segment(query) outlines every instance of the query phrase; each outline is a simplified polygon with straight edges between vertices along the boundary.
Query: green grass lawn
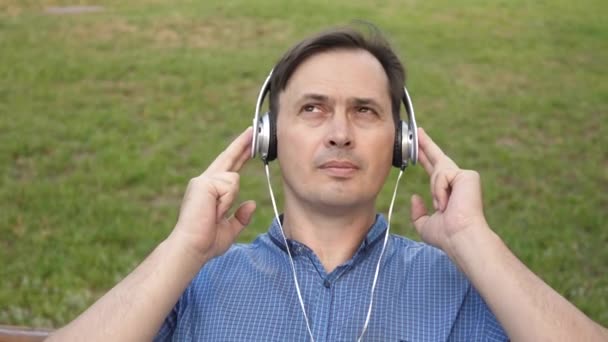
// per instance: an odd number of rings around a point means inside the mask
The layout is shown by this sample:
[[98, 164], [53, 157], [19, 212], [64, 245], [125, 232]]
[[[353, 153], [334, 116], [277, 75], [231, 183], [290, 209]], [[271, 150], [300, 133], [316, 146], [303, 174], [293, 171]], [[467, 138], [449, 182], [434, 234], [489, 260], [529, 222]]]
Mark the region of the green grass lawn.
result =
[[[608, 2], [604, 1], [340, 1], [303, 1], [289, 5], [281, 0], [237, 1], [140, 0], [128, 1], [100, 1], [101, 12], [64, 15], [48, 14], [46, 7], [89, 2], [0, 0], [0, 323], [56, 327], [68, 322], [134, 268], [172, 229], [187, 180], [201, 172], [236, 134], [250, 124], [259, 84], [284, 50], [301, 38], [326, 27], [359, 18], [374, 22], [388, 35], [407, 64], [411, 92], [420, 123], [461, 166], [478, 170], [483, 176], [486, 213], [493, 228], [529, 267], [596, 321], [608, 326], [608, 88], [606, 62], [608, 58]], [[241, 198], [259, 201], [253, 224], [239, 239], [246, 242], [265, 230], [272, 217], [261, 161], [250, 162], [242, 174]], [[393, 227], [397, 233], [416, 237], [409, 222], [409, 196], [415, 191], [428, 197], [428, 181], [421, 167], [407, 169], [396, 206]], [[386, 212], [394, 180], [390, 179], [379, 200], [379, 210]], [[278, 169], [274, 164], [276, 192], [279, 187]]]

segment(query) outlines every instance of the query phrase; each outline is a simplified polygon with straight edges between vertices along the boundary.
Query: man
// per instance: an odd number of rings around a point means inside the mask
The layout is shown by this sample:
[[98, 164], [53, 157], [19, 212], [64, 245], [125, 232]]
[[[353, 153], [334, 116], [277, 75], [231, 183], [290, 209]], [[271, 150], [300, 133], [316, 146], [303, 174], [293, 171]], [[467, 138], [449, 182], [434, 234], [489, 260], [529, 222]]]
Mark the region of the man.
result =
[[[435, 341], [440, 340], [473, 341], [606, 340], [608, 332], [579, 311], [527, 269], [490, 229], [483, 215], [479, 174], [459, 168], [421, 128], [419, 132], [419, 161], [429, 175], [434, 211], [429, 213], [419, 196], [412, 197], [411, 221], [427, 245], [392, 235], [380, 260], [387, 221], [375, 211], [375, 200], [390, 171], [404, 70], [387, 43], [378, 35], [367, 37], [351, 29], [325, 32], [293, 47], [277, 64], [271, 84], [270, 109], [276, 125], [277, 159], [281, 169], [285, 197], [281, 224], [289, 241], [287, 248], [281, 239], [279, 222], [273, 222], [268, 232], [249, 245], [232, 245], [240, 231], [249, 223], [255, 209], [254, 201], [243, 202], [231, 217], [227, 215], [238, 193], [240, 168], [250, 159], [251, 129], [246, 130], [199, 176], [190, 180], [174, 230], [140, 266], [78, 318], [49, 339], [60, 341], [166, 341], [215, 340], [228, 341], [254, 340], [267, 341]], [[365, 325], [376, 261], [382, 260], [369, 325]], [[295, 289], [288, 250], [292, 255], [299, 289]]]

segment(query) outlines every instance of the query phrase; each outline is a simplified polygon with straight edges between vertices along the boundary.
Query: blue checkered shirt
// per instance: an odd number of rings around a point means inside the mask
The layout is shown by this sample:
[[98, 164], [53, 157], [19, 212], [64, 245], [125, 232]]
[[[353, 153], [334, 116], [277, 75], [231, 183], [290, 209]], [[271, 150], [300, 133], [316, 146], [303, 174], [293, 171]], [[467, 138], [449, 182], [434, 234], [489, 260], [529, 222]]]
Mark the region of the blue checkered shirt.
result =
[[[208, 262], [192, 281], [164, 322], [154, 341], [308, 341], [309, 337], [294, 285], [289, 260], [278, 225], [275, 220], [268, 232], [259, 236], [252, 244], [235, 244], [223, 255]], [[443, 252], [433, 247], [398, 236], [391, 235], [382, 262], [371, 319], [363, 341], [508, 341], [506, 334], [479, 294]], [[356, 341], [363, 327], [369, 303], [372, 281], [387, 225], [385, 218], [378, 214], [375, 222], [352, 258], [328, 274], [313, 251], [303, 244], [290, 240], [288, 244], [293, 256], [305, 306], [315, 341]]]

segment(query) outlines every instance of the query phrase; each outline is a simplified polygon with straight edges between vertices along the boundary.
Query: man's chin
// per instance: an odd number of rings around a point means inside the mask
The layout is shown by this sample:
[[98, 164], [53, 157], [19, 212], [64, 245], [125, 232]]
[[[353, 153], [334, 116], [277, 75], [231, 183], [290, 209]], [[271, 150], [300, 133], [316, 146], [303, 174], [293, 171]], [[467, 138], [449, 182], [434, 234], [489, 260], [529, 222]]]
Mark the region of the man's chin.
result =
[[373, 199], [369, 199], [367, 200], [360, 194], [345, 192], [337, 193], [323, 193], [318, 199], [317, 203], [320, 208], [324, 211], [336, 212], [337, 213], [359, 209], [367, 204], [374, 206], [373, 205]]

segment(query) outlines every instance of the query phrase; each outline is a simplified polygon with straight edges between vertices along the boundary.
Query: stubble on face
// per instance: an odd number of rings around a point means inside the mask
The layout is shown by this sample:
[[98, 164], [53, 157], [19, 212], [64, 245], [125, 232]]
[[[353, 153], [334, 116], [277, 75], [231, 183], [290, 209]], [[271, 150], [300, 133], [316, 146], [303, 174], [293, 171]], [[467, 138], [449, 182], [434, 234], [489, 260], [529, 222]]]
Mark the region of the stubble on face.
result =
[[277, 120], [278, 160], [282, 171], [286, 202], [295, 201], [328, 209], [351, 208], [362, 205], [372, 205], [390, 170], [394, 137], [394, 130], [387, 76], [379, 62], [368, 52], [361, 50], [336, 50], [317, 54], [307, 59], [296, 69], [283, 93], [279, 97], [280, 113]]

